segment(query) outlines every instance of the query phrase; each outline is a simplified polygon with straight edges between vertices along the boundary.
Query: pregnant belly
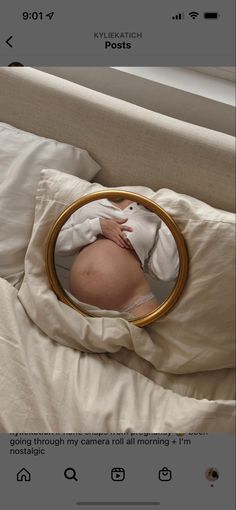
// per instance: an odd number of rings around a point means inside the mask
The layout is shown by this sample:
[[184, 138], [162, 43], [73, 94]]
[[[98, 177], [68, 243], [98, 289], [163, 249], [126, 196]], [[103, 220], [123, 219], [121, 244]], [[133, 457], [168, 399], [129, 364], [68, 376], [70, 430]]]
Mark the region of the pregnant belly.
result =
[[92, 244], [87, 246], [78, 254], [73, 263], [70, 273], [70, 291], [78, 300], [103, 309], [112, 310], [119, 310], [126, 305], [139, 294], [147, 292], [150, 290], [139, 261], [136, 255], [133, 251], [120, 247], [112, 241], [104, 238], [98, 240]]

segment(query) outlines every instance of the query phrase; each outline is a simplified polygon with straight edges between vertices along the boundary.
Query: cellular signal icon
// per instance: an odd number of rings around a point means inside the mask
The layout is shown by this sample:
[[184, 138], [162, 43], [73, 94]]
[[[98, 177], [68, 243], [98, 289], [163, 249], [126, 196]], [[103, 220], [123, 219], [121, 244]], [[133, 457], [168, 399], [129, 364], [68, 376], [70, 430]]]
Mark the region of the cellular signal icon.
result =
[[189, 13], [189, 15], [192, 19], [196, 19], [199, 15], [199, 13], [194, 11], [193, 11]]
[[182, 13], [184, 12], [180, 13], [174, 16], [172, 16], [172, 20], [180, 20], [184, 19], [184, 13]]

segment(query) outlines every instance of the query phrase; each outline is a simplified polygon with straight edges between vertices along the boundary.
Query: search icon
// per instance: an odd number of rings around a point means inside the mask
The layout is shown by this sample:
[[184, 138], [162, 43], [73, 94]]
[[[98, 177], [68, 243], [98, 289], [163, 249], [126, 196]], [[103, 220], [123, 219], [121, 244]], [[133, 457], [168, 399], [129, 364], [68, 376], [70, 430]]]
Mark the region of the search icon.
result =
[[76, 471], [75, 469], [70, 467], [71, 468], [66, 468], [64, 472], [64, 476], [69, 480], [75, 479], [73, 480], [78, 481], [78, 478], [76, 476]]

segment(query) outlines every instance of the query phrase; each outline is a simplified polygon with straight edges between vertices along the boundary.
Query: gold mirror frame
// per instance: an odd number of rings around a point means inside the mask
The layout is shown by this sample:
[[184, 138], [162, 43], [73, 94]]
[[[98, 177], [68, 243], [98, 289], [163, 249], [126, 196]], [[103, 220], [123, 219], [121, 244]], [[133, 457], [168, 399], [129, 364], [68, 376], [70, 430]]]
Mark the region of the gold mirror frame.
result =
[[158, 215], [165, 223], [171, 232], [175, 240], [177, 246], [179, 257], [179, 272], [175, 286], [170, 294], [154, 311], [147, 315], [133, 320], [131, 319], [128, 321], [139, 327], [143, 327], [156, 320], [164, 316], [176, 303], [184, 289], [188, 274], [188, 254], [185, 240], [177, 225], [170, 215], [160, 206], [150, 199], [133, 192], [120, 190], [107, 190], [105, 191], [100, 191], [89, 194], [75, 201], [64, 210], [57, 219], [50, 230], [46, 250], [46, 270], [50, 284], [52, 289], [60, 300], [74, 309], [78, 311], [84, 316], [88, 316], [95, 317], [95, 316], [80, 309], [79, 306], [72, 302], [66, 294], [57, 276], [55, 268], [54, 255], [55, 247], [58, 235], [63, 225], [77, 209], [93, 201], [106, 198], [111, 199], [118, 196], [137, 202], [141, 203], [146, 207]]

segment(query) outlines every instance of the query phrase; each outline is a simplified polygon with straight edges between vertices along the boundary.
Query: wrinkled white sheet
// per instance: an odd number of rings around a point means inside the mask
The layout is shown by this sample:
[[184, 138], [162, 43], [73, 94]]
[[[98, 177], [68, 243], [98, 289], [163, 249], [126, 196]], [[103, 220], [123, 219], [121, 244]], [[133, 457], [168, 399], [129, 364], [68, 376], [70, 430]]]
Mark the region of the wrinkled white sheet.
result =
[[[50, 338], [31, 321], [18, 298], [18, 291], [4, 280], [0, 278], [0, 355], [1, 359], [0, 396], [1, 415], [0, 420], [0, 432], [161, 432], [232, 432], [234, 427], [234, 401], [222, 401], [223, 393], [230, 395], [229, 388], [232, 381], [231, 371], [222, 371], [221, 386], [221, 397], [214, 401], [187, 397], [162, 387], [162, 376], [134, 353], [129, 352], [125, 349], [115, 354], [90, 354], [59, 344], [54, 338]], [[175, 379], [182, 376], [172, 376], [172, 385]], [[163, 385], [169, 384], [167, 375]], [[143, 331], [136, 328], [141, 338]], [[65, 306], [69, 312], [77, 313]], [[108, 331], [106, 337], [113, 333]], [[118, 362], [113, 358], [117, 356]]]
[[[200, 204], [205, 220], [194, 219], [194, 231], [187, 215], [186, 228], [180, 211], [173, 211], [174, 217], [179, 214], [178, 223], [184, 229], [190, 251], [192, 264], [186, 289], [178, 304], [166, 317], [142, 330], [121, 318], [86, 318], [60, 301], [50, 288], [45, 269], [45, 251], [49, 229], [63, 209], [79, 196], [103, 187], [53, 170], [42, 171], [42, 179], [39, 185], [33, 232], [25, 259], [25, 274], [23, 282], [19, 282], [19, 291], [4, 280], [0, 281], [0, 353], [1, 365], [0, 388], [0, 404], [1, 408], [0, 431], [9, 432], [211, 432], [232, 432], [234, 428], [234, 388], [232, 324], [232, 299], [222, 301], [222, 284], [220, 296], [215, 293], [215, 267], [212, 275], [210, 265], [210, 252], [220, 238], [216, 255], [222, 283], [226, 294], [232, 271], [228, 263], [226, 269], [222, 265], [222, 237], [218, 234], [223, 233], [230, 242], [233, 225], [228, 213], [206, 210], [206, 206]], [[155, 196], [164, 202], [169, 200], [170, 190], [160, 190]], [[208, 243], [208, 254], [204, 249], [207, 236], [202, 237], [203, 227], [215, 238]], [[151, 190], [140, 188], [135, 191], [148, 196], [154, 196]], [[181, 205], [187, 207], [189, 198], [180, 195]], [[205, 260], [208, 265], [202, 279], [202, 264]], [[226, 311], [223, 317], [216, 317], [217, 309]], [[198, 215], [196, 200], [191, 214]], [[204, 300], [212, 306], [203, 306], [202, 297], [205, 288]], [[208, 227], [213, 218], [215, 228]], [[177, 197], [170, 204], [177, 204]], [[196, 319], [197, 312], [202, 321]], [[206, 211], [211, 216], [206, 219]]]
[[[235, 366], [234, 317], [235, 306], [234, 299], [234, 289], [232, 283], [235, 262], [234, 255], [235, 227], [233, 214], [215, 209], [193, 198], [175, 193], [170, 190], [160, 190], [156, 193], [146, 187], [122, 188], [131, 190], [151, 198], [172, 214], [184, 235], [190, 256], [189, 274], [184, 291], [176, 304], [169, 313], [141, 330], [120, 318], [81, 319], [78, 313], [65, 307], [51, 290], [45, 268], [45, 256], [49, 230], [65, 207], [83, 195], [104, 189], [100, 184], [93, 183], [50, 169], [42, 170], [37, 194], [34, 227], [25, 259], [25, 276], [19, 292], [19, 298], [33, 321], [51, 338], [66, 346], [92, 352], [118, 352], [122, 347], [134, 351], [139, 356], [152, 364], [157, 370], [174, 374], [186, 374], [231, 368]], [[48, 313], [45, 317], [45, 309]]]

